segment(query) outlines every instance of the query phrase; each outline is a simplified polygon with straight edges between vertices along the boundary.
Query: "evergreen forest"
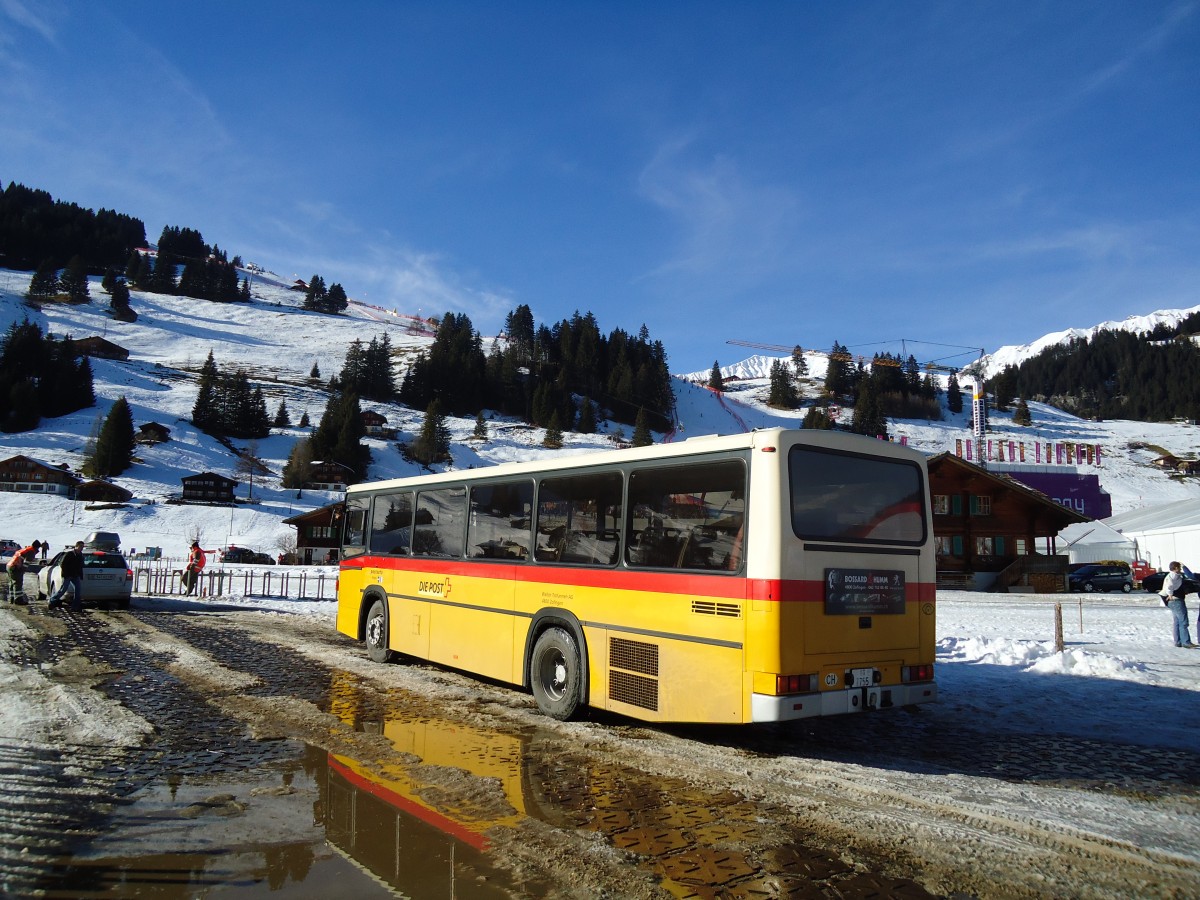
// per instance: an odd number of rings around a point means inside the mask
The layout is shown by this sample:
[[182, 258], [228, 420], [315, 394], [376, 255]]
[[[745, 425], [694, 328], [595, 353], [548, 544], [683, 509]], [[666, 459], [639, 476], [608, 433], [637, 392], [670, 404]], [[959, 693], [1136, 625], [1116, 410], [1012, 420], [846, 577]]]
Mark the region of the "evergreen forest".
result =
[[1146, 421], [1163, 421], [1179, 418], [1200, 419], [1200, 313], [1194, 313], [1174, 325], [1161, 324], [1148, 333], [1102, 330], [1089, 337], [1046, 348], [1040, 354], [1016, 366], [1010, 365], [986, 383], [999, 409], [1006, 408], [1018, 398], [1045, 402], [1079, 416], [1101, 419], [1116, 418]]
[[11, 182], [0, 195], [0, 265], [15, 269], [31, 270], [46, 261], [56, 269], [64, 268], [75, 255], [81, 257], [88, 271], [98, 275], [110, 267], [123, 267], [131, 251], [146, 244], [145, 227], [141, 220], [106, 209], [94, 211], [61, 201], [55, 201], [49, 193]]

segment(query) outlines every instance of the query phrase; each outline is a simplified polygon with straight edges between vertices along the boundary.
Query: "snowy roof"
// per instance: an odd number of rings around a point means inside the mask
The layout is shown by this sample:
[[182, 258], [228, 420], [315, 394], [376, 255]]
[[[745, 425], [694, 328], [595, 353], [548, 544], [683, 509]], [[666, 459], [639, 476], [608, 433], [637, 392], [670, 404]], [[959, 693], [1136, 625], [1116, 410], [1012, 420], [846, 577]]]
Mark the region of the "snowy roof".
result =
[[1200, 499], [1191, 498], [1139, 509], [1116, 515], [1104, 520], [1105, 524], [1122, 533], [1159, 530], [1173, 528], [1200, 527]]
[[1134, 545], [1134, 541], [1100, 520], [1070, 524], [1058, 533], [1058, 540], [1067, 546], [1084, 545], [1113, 545], [1130, 546]]

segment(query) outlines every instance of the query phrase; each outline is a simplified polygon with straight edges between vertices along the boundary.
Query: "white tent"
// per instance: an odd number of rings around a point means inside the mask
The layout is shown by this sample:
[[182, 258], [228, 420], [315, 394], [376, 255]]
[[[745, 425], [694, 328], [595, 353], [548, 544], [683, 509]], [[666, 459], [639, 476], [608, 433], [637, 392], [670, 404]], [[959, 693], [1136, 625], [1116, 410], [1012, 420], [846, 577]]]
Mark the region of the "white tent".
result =
[[1195, 571], [1200, 565], [1200, 499], [1192, 498], [1135, 510], [1110, 517], [1102, 523], [1127, 538], [1136, 542], [1140, 556], [1159, 570], [1164, 570], [1171, 560], [1179, 560]]
[[1058, 533], [1056, 544], [1059, 554], [1067, 554], [1071, 564], [1116, 560], [1131, 562], [1138, 558], [1138, 543], [1133, 539], [1129, 538], [1099, 520], [1070, 524]]

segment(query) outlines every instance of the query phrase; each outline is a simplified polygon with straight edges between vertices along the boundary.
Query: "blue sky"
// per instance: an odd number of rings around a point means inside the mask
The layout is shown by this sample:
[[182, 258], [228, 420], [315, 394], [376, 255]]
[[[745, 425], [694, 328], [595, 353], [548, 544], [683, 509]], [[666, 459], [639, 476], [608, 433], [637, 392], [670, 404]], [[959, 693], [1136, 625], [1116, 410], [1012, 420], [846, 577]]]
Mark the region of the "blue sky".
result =
[[318, 273], [356, 298], [403, 311], [464, 312], [487, 335], [521, 302], [546, 324], [591, 309], [604, 329], [650, 327], [678, 373], [734, 362], [753, 352], [725, 343], [736, 339], [827, 350], [835, 340], [868, 353], [901, 339], [933, 342], [914, 349], [920, 360], [956, 352], [933, 343], [994, 349], [1062, 329], [1200, 303], [1200, 16], [1197, 2], [634, 2], [582, 3], [226, 2], [0, 0], [0, 180], [24, 183], [85, 206], [114, 208], [142, 219], [152, 241], [165, 225], [197, 228], [208, 241], [287, 276]]

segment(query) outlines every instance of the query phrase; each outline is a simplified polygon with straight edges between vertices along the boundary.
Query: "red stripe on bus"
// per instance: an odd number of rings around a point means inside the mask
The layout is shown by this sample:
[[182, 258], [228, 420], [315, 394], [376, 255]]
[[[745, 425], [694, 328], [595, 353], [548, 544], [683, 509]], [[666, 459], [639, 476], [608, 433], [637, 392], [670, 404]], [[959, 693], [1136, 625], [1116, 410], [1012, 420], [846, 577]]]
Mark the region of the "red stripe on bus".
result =
[[346, 780], [358, 788], [404, 811], [478, 850], [483, 851], [487, 849], [489, 843], [487, 839], [445, 816], [376, 783], [359, 774], [329, 755], [327, 765]]
[[[723, 574], [684, 573], [567, 567], [560, 566], [475, 562], [429, 558], [359, 556], [343, 562], [343, 568], [374, 568], [469, 577], [488, 577], [510, 581], [523, 581], [528, 583], [625, 590], [670, 594], [687, 594], [703, 597], [774, 602], [824, 602], [824, 580], [751, 579]], [[935, 583], [911, 582], [906, 585], [906, 600], [910, 602], [933, 602], [935, 598]]]

